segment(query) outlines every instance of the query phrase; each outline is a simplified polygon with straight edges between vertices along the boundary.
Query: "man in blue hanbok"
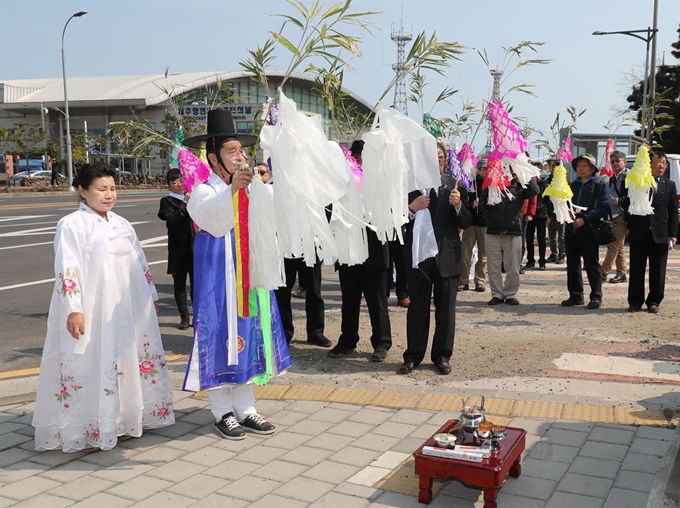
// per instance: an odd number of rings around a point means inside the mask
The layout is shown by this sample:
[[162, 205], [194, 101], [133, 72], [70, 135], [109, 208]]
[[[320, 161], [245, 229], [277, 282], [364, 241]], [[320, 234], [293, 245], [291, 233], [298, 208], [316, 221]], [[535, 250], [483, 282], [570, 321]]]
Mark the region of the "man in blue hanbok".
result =
[[230, 112], [226, 110], [208, 111], [207, 134], [190, 138], [184, 141], [185, 146], [199, 149], [204, 141], [212, 174], [206, 182], [194, 187], [187, 208], [191, 217], [200, 229], [196, 235], [194, 247], [194, 343], [185, 378], [183, 389], [189, 391], [207, 390], [216, 429], [224, 438], [237, 440], [245, 438], [245, 430], [259, 434], [272, 434], [276, 427], [259, 416], [255, 408], [254, 384], [261, 385], [292, 366], [274, 293], [258, 288], [249, 291], [250, 317], [240, 317], [237, 312], [236, 261], [234, 226], [233, 195], [240, 189], [246, 189], [253, 177], [252, 171], [238, 171], [234, 168], [248, 163], [242, 147], [254, 145], [258, 139], [254, 136], [236, 133]]

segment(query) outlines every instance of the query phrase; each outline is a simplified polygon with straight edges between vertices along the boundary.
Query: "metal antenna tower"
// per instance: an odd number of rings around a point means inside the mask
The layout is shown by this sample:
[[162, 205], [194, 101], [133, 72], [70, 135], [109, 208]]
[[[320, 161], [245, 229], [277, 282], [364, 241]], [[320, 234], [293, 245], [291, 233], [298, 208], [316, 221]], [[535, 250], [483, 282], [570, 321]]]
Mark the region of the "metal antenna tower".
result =
[[405, 32], [400, 20], [400, 26], [399, 30], [392, 30], [391, 35], [391, 40], [397, 43], [397, 63], [392, 65], [393, 70], [397, 73], [398, 79], [395, 85], [395, 89], [393, 107], [397, 110], [406, 115], [408, 114], [407, 110], [406, 77], [404, 73], [405, 67], [405, 46], [407, 42], [412, 40], [412, 34]]
[[[500, 82], [503, 75], [503, 72], [496, 69], [491, 69], [490, 73], [493, 79], [493, 84], [491, 101], [500, 100]], [[492, 151], [493, 147], [493, 135], [492, 126], [490, 118], [487, 119], [488, 124], [487, 129], [487, 140], [485, 148], [485, 153], [488, 154]]]

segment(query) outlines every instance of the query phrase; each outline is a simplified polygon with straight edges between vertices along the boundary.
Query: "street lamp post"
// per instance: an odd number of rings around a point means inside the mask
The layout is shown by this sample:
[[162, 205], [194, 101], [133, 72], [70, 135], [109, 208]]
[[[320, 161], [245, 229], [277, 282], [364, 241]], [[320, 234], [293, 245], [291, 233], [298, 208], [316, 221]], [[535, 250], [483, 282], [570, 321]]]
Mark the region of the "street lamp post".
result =
[[46, 129], [45, 115], [49, 111], [43, 107], [43, 103], [41, 100], [40, 106], [41, 120], [43, 133], [44, 153], [43, 155], [44, 159], [45, 169], [48, 169], [47, 142], [48, 133]]
[[64, 38], [67, 26], [73, 17], [80, 17], [88, 13], [85, 11], [79, 11], [71, 16], [67, 21], [62, 32], [61, 45], [62, 65], [63, 77], [64, 93], [66, 132], [67, 167], [68, 189], [73, 191], [74, 189], [72, 184], [73, 180], [72, 147], [71, 143], [70, 124], [69, 109], [67, 88], [66, 67], [64, 43]]
[[[646, 139], [648, 137], [647, 126], [647, 113], [646, 109], [647, 105], [648, 77], [649, 61], [650, 43], [655, 37], [656, 32], [658, 32], [657, 28], [646, 27], [648, 29], [640, 30], [618, 31], [608, 32], [596, 31], [591, 34], [594, 35], [608, 35], [619, 34], [631, 36], [646, 42], [645, 74], [644, 75], [643, 88], [641, 124], [641, 131], [642, 137]], [[644, 37], [637, 34], [645, 34]]]

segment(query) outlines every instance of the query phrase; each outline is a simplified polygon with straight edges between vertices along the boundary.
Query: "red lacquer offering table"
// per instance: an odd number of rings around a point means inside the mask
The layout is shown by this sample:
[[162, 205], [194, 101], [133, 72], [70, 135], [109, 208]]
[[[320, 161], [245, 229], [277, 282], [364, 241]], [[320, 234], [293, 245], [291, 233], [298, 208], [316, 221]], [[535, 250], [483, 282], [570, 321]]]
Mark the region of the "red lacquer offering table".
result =
[[[432, 480], [437, 479], [446, 479], [457, 478], [468, 486], [482, 488], [485, 502], [484, 508], [497, 508], [496, 500], [498, 491], [508, 474], [513, 477], [519, 477], [521, 473], [521, 455], [525, 448], [525, 441], [526, 431], [519, 428], [505, 427], [507, 437], [499, 442], [500, 450], [489, 457], [482, 459], [482, 463], [425, 455], [421, 452], [425, 446], [435, 446], [434, 435], [429, 438], [414, 454], [415, 460], [415, 473], [419, 475], [419, 502], [427, 504], [432, 500]], [[434, 434], [448, 433], [456, 424], [459, 420], [450, 420]], [[458, 440], [456, 444], [471, 444], [468, 442], [460, 443], [463, 433], [457, 433]], [[470, 434], [464, 433], [468, 439], [474, 439]]]

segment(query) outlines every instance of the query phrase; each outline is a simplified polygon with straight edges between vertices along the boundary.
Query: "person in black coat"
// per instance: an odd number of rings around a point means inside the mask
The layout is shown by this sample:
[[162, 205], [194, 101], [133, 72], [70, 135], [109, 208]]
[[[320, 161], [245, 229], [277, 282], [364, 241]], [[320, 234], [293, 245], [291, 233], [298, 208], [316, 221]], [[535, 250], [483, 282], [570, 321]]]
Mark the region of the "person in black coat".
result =
[[292, 288], [298, 275], [300, 288], [304, 289], [307, 344], [323, 347], [331, 347], [331, 341], [324, 336], [325, 322], [324, 312], [325, 303], [321, 293], [322, 274], [321, 267], [321, 261], [317, 258], [314, 265], [309, 267], [302, 258], [284, 258], [284, 266], [286, 277], [286, 285], [275, 290], [277, 302], [287, 342], [289, 345], [294, 335], [294, 326], [291, 302]]
[[[485, 238], [489, 284], [492, 297], [488, 302], [489, 305], [498, 305], [504, 303], [515, 306], [520, 304], [517, 296], [520, 286], [520, 277], [522, 237], [523, 211], [525, 201], [536, 196], [539, 191], [538, 185], [534, 179], [529, 180], [525, 188], [513, 175], [511, 183], [503, 193], [500, 203], [489, 205], [489, 189], [484, 189], [480, 201], [480, 209], [488, 211], [488, 223]], [[506, 274], [503, 280], [503, 266]]]
[[186, 204], [191, 194], [184, 192], [180, 170], [172, 167], [168, 172], [166, 177], [169, 189], [169, 195], [160, 199], [160, 209], [157, 216], [166, 222], [168, 233], [168, 264], [167, 273], [172, 275], [175, 301], [181, 318], [178, 328], [183, 331], [190, 327], [190, 319], [187, 302], [187, 295], [186, 280], [188, 275], [190, 281], [191, 297], [193, 302], [193, 243], [195, 232], [191, 218], [188, 213]]
[[423, 260], [414, 268], [412, 250], [414, 230], [414, 220], [410, 221], [407, 227], [405, 239], [405, 256], [408, 269], [408, 284], [411, 300], [407, 315], [407, 348], [403, 355], [404, 362], [397, 372], [403, 375], [413, 371], [423, 360], [427, 349], [430, 324], [430, 307], [434, 285], [435, 327], [431, 351], [431, 360], [440, 374], [446, 375], [451, 372], [450, 360], [453, 350], [455, 334], [456, 300], [460, 274], [462, 270], [462, 259], [461, 230], [467, 229], [472, 223], [472, 215], [469, 208], [467, 191], [463, 185], [458, 184], [450, 177], [442, 175], [442, 185], [437, 193], [434, 188], [424, 195], [417, 191], [409, 193], [409, 211], [415, 220], [415, 214], [426, 209], [430, 215], [438, 250], [436, 256]]
[[[341, 264], [337, 265], [342, 300], [341, 315], [341, 333], [337, 345], [329, 351], [329, 357], [337, 358], [357, 353], [356, 347], [359, 341], [359, 323], [362, 292], [366, 300], [372, 329], [370, 340], [373, 348], [372, 361], [377, 362], [384, 361], [392, 345], [391, 330], [388, 307], [390, 257], [388, 243], [382, 243], [374, 232], [367, 228], [368, 258], [360, 265], [349, 266]], [[352, 144], [351, 151], [358, 164], [362, 163], [361, 156], [364, 144], [363, 140], [357, 140]]]
[[[664, 297], [666, 272], [668, 253], [676, 244], [678, 231], [678, 212], [677, 189], [673, 181], [663, 176], [666, 170], [667, 158], [665, 152], [655, 151], [652, 157], [652, 175], [656, 181], [652, 203], [653, 215], [642, 216], [630, 214], [628, 221], [630, 248], [630, 275], [628, 291], [629, 312], [639, 312], [644, 302], [648, 308], [648, 312], [656, 314]], [[645, 288], [644, 283], [647, 258], [649, 262], [649, 292], [645, 300], [644, 296]]]
[[534, 239], [536, 237], [539, 255], [538, 264], [539, 270], [546, 270], [546, 227], [549, 216], [548, 206], [546, 201], [543, 197], [543, 193], [546, 189], [548, 184], [546, 179], [540, 177], [536, 179], [539, 191], [536, 197], [536, 211], [531, 220], [527, 222], [526, 229], [527, 262], [525, 268], [532, 269], [536, 266], [535, 262]]
[[565, 244], [567, 264], [567, 278], [569, 294], [569, 298], [561, 302], [561, 306], [570, 307], [584, 304], [584, 293], [581, 258], [583, 259], [591, 290], [588, 309], [600, 309], [602, 302], [602, 279], [601, 266], [599, 262], [599, 246], [590, 232], [589, 225], [609, 215], [610, 211], [607, 182], [596, 175], [598, 170], [595, 157], [588, 153], [572, 159], [572, 166], [579, 176], [569, 185], [573, 193], [572, 203], [584, 210], [575, 214], [573, 223], [567, 225], [565, 231]]

